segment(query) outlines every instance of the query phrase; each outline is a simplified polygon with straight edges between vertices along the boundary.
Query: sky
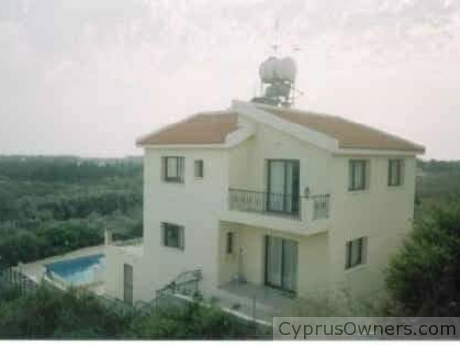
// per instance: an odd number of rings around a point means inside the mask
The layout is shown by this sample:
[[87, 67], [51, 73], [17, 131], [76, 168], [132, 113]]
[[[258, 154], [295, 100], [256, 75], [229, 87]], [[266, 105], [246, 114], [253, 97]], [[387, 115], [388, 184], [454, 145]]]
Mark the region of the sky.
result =
[[0, 0], [0, 154], [66, 154], [99, 157], [113, 157], [143, 153], [135, 144], [136, 138], [199, 111], [227, 109], [233, 99], [248, 100], [257, 94], [259, 87], [258, 66], [274, 52], [272, 46], [279, 43], [278, 56], [294, 56], [298, 67], [296, 86], [304, 94], [296, 100], [296, 108], [334, 114], [373, 126], [424, 145], [427, 150], [424, 158], [460, 159], [460, 0], [294, 0], [290, 1], [246, 0]]

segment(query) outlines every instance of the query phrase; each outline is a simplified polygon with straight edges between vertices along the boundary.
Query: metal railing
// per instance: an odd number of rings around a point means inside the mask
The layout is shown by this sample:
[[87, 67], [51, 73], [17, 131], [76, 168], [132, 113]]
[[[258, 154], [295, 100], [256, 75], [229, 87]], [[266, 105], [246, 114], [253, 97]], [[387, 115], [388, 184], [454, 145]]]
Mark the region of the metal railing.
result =
[[322, 219], [326, 219], [330, 217], [330, 194], [322, 194], [311, 196], [308, 198], [303, 198], [298, 196], [261, 192], [248, 190], [229, 188], [229, 210], [274, 215], [286, 217], [294, 219], [301, 220], [302, 216], [302, 203], [311, 209], [305, 215], [312, 221]]
[[170, 299], [176, 295], [192, 297], [194, 300], [200, 296], [199, 283], [202, 279], [202, 269], [196, 269], [194, 270], [186, 271], [181, 273], [172, 281], [160, 289], [156, 291], [156, 297], [150, 301], [137, 301], [134, 305], [135, 309], [142, 314], [147, 314], [154, 310], [164, 301]]
[[157, 291], [157, 297], [161, 298], [165, 295], [173, 294], [176, 293], [189, 296], [192, 296], [199, 292], [199, 288], [198, 284], [202, 279], [202, 272], [200, 268], [195, 270], [187, 271], [181, 273], [170, 283], [165, 286], [161, 289]]
[[22, 293], [28, 293], [35, 292], [38, 288], [39, 284], [31, 279], [17, 268], [15, 267], [11, 267], [0, 271], [0, 285], [7, 285], [13, 287], [17, 289]]
[[262, 192], [238, 189], [229, 189], [229, 206], [230, 210], [275, 215], [297, 219], [301, 219], [301, 200], [300, 196], [289, 195], [285, 194], [271, 193]]
[[329, 218], [330, 212], [330, 195], [328, 194], [323, 194], [321, 195], [316, 195], [311, 197], [311, 198], [313, 202], [313, 214], [312, 218], [313, 220], [324, 219]]

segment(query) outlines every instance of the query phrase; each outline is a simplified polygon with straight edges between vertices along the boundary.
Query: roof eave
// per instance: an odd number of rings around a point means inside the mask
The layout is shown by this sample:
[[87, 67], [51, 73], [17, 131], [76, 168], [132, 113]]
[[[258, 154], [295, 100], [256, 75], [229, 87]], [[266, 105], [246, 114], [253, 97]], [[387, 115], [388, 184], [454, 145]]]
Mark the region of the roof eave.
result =
[[411, 149], [403, 149], [381, 148], [377, 148], [355, 147], [340, 147], [333, 153], [340, 155], [381, 155], [402, 156], [406, 156], [423, 155], [425, 152], [425, 148], [423, 147]]

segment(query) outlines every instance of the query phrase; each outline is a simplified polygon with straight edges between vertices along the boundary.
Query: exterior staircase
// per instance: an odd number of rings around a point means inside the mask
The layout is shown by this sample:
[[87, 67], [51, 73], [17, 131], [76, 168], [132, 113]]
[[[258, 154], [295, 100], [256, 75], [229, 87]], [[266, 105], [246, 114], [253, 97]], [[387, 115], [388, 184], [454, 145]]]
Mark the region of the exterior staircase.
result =
[[156, 291], [156, 297], [152, 300], [147, 302], [143, 301], [137, 301], [133, 307], [142, 314], [148, 314], [157, 307], [164, 304], [171, 304], [174, 297], [182, 296], [197, 299], [201, 299], [201, 294], [199, 290], [199, 283], [202, 279], [202, 273], [201, 268], [180, 273], [175, 279], [160, 289]]

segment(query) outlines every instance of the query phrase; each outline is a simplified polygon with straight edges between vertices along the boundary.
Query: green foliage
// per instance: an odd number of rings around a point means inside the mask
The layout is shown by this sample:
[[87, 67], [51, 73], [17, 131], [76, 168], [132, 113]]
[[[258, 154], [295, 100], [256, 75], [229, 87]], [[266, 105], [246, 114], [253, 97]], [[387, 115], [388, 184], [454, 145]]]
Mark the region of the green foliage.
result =
[[[246, 339], [255, 336], [255, 330], [253, 325], [242, 321], [217, 309], [205, 307], [195, 303], [162, 307], [146, 316], [133, 312], [122, 315], [115, 313], [110, 306], [105, 306], [93, 295], [75, 291], [66, 293], [42, 287], [34, 294], [21, 296], [11, 291], [6, 293], [1, 289], [0, 298], [0, 339], [152, 339]], [[258, 337], [268, 337], [270, 329], [259, 329]]]
[[453, 161], [449, 162], [445, 161], [438, 161], [432, 160], [430, 161], [418, 161], [418, 169], [419, 175], [417, 179], [417, 186], [416, 191], [417, 195], [416, 200], [418, 206], [425, 204], [435, 204], [439, 202], [449, 201], [458, 202], [460, 194], [460, 161]]
[[63, 253], [83, 247], [102, 244], [104, 229], [111, 229], [122, 239], [142, 236], [142, 165], [139, 159], [108, 160], [84, 159], [72, 157], [44, 157], [0, 156], [0, 251], [1, 255], [0, 266], [16, 265], [19, 261], [26, 262]]
[[67, 293], [41, 288], [34, 294], [18, 297], [14, 299], [0, 299], [0, 338], [7, 339], [32, 338], [37, 339], [53, 338], [74, 339], [82, 339], [103, 338], [107, 339], [121, 337], [123, 330], [127, 328], [131, 321], [130, 316], [120, 316], [106, 308], [92, 295], [72, 291]]
[[460, 276], [458, 272], [460, 265], [460, 205], [456, 203], [445, 203], [424, 211], [424, 218], [418, 223], [406, 242], [402, 251], [391, 262], [388, 272], [387, 284], [389, 292], [395, 307], [390, 309], [393, 314], [403, 315], [430, 316], [454, 316], [460, 314]]
[[130, 331], [133, 337], [143, 339], [246, 339], [255, 334], [255, 330], [254, 326], [243, 322], [235, 317], [229, 315], [214, 307], [203, 307], [196, 303], [192, 303], [184, 306], [173, 306], [163, 307], [146, 317], [140, 317], [133, 322]]

